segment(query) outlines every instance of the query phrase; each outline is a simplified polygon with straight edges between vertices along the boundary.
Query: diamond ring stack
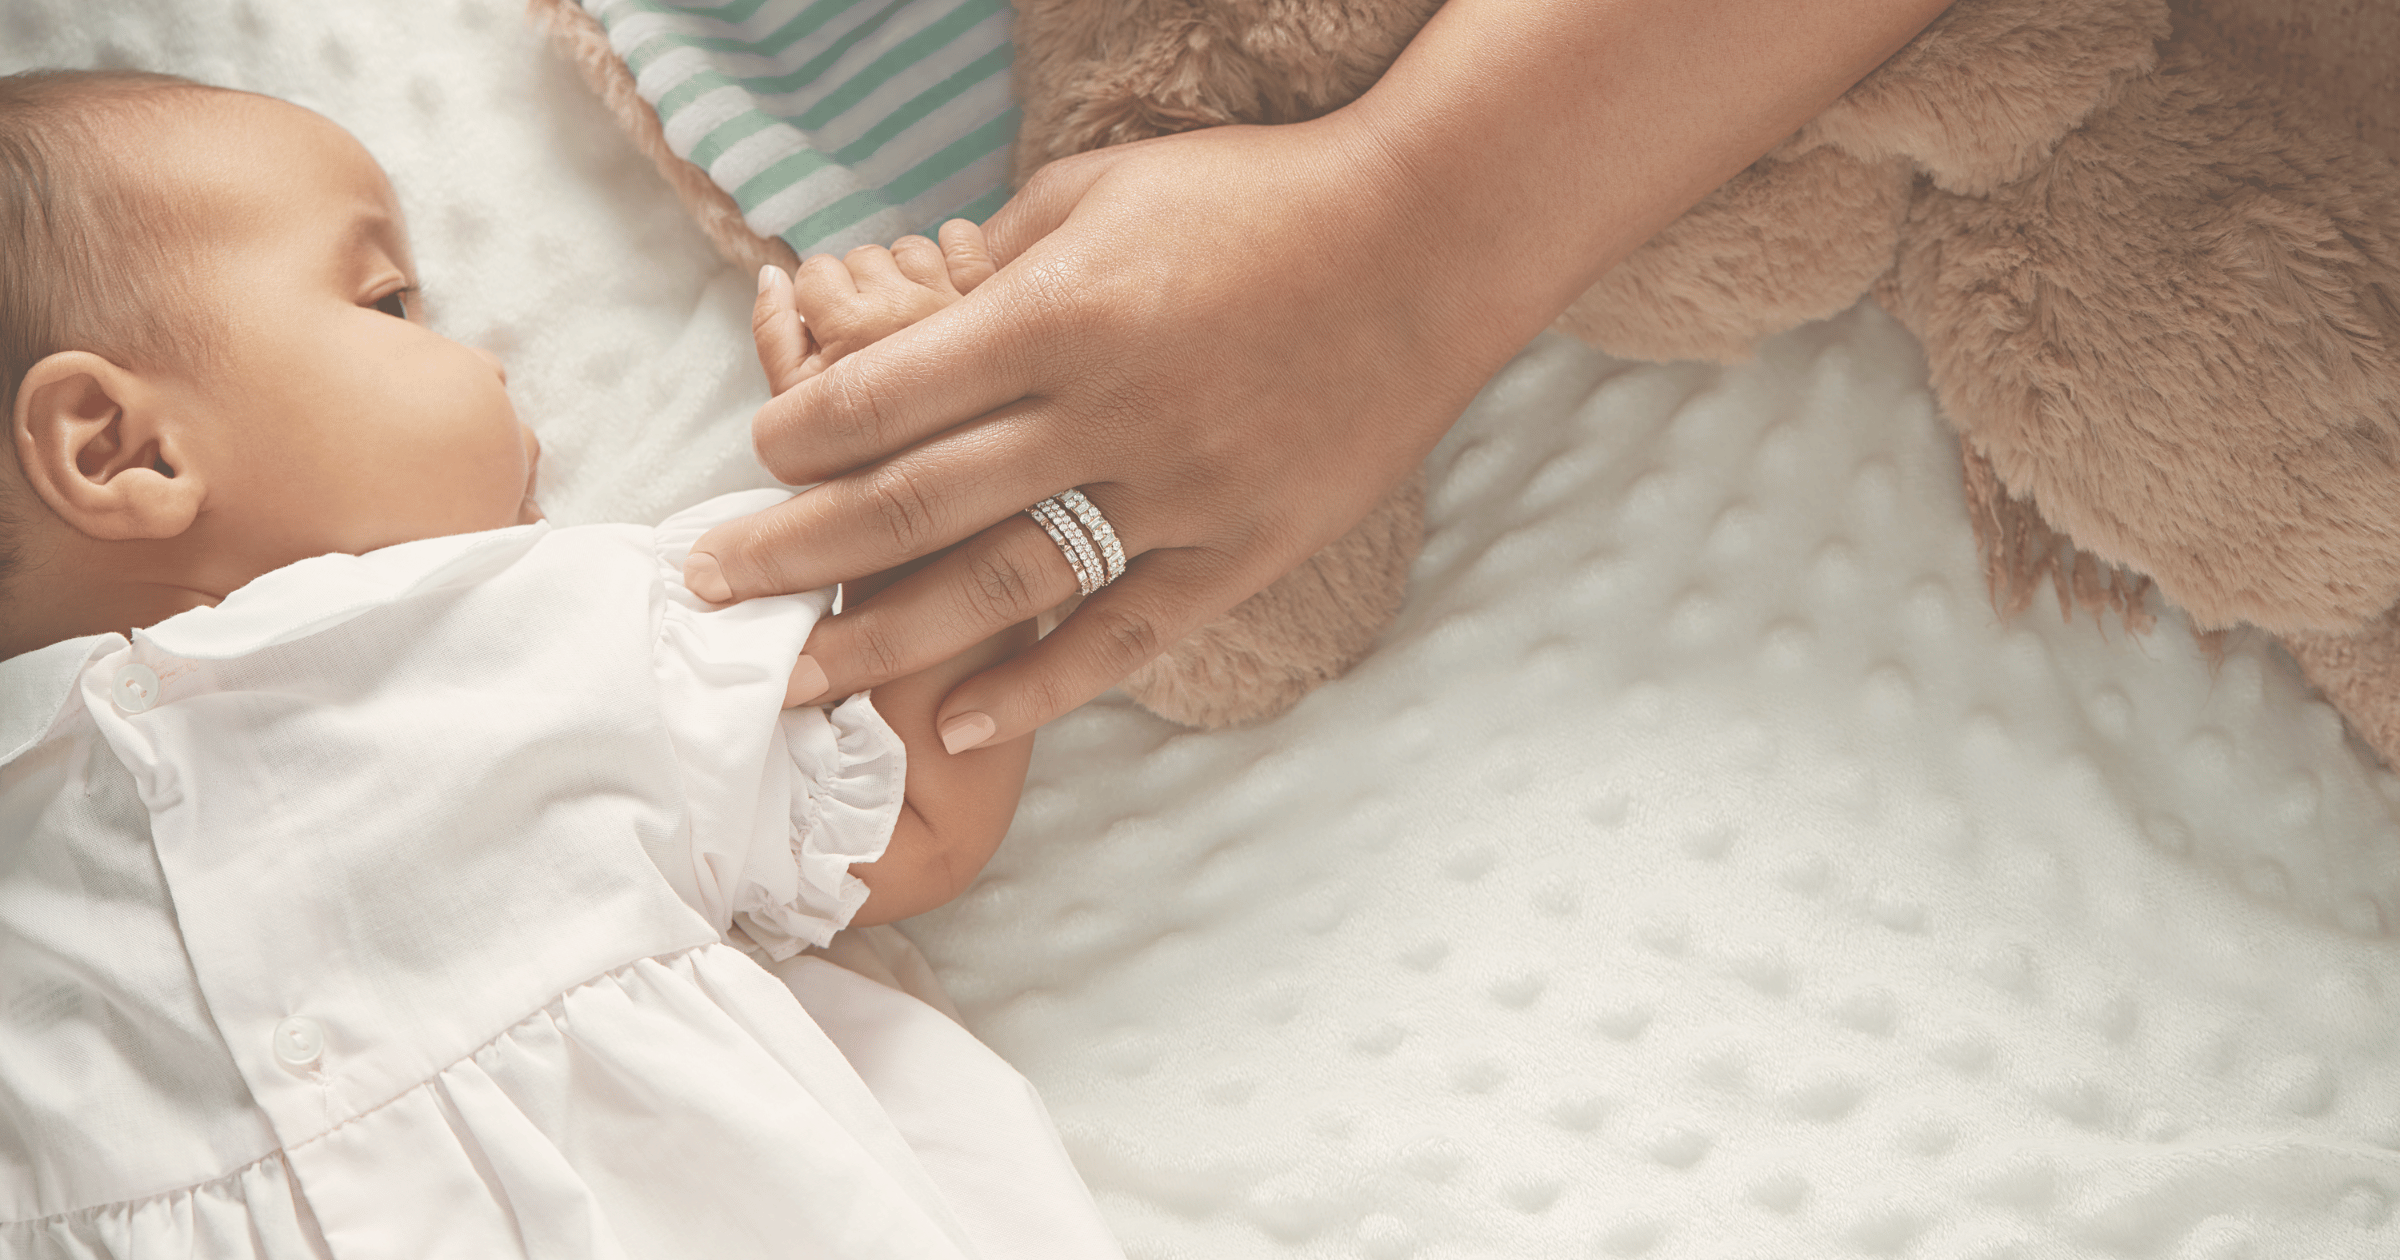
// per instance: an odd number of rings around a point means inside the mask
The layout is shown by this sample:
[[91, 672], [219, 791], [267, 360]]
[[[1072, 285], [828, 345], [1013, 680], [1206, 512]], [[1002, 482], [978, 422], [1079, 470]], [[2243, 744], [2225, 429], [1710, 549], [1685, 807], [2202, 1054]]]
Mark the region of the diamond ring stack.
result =
[[1080, 593], [1087, 596], [1119, 577], [1126, 570], [1126, 558], [1116, 533], [1096, 506], [1079, 489], [1069, 489], [1025, 509], [1051, 538], [1073, 569]]

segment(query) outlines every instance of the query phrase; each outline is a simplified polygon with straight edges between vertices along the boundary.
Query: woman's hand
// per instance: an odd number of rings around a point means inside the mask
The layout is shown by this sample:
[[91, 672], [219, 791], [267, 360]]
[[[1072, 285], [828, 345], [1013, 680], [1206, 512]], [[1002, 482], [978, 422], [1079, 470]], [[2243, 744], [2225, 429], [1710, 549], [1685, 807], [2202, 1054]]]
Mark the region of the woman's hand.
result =
[[712, 530], [694, 549], [686, 583], [731, 598], [817, 587], [957, 545], [923, 570], [818, 626], [807, 647], [832, 695], [868, 687], [943, 659], [1074, 594], [1072, 569], [1023, 508], [1079, 486], [1110, 520], [1133, 563], [1038, 645], [960, 684], [942, 704], [939, 731], [952, 752], [1013, 738], [1083, 702], [1341, 534], [1422, 458], [1489, 374], [1614, 262], [1853, 84], [1941, 10], [1946, 0], [1596, 0], [1572, 4], [1449, 0], [1368, 95], [1322, 119], [1281, 127], [1221, 127], [1079, 155], [1046, 166], [987, 226], [994, 273], [955, 304], [834, 364], [762, 408], [753, 433], [763, 463], [787, 483], [824, 482], [771, 511]]
[[959, 748], [1016, 737], [1090, 697], [1343, 533], [1415, 466], [1522, 333], [1479, 339], [1456, 334], [1465, 305], [1431, 262], [1379, 153], [1300, 127], [1215, 129], [1088, 154], [1050, 165], [987, 228], [999, 272], [959, 303], [843, 359], [766, 406], [755, 426], [759, 457], [783, 481], [824, 483], [777, 510], [717, 530], [701, 541], [735, 596], [822, 586], [959, 542], [934, 564], [821, 625], [807, 647], [836, 695], [919, 669], [1077, 593], [1072, 569], [1024, 507], [1078, 485], [1108, 517], [1132, 561], [1124, 577], [1093, 596], [1048, 640], [962, 685], [945, 706], [944, 733]]

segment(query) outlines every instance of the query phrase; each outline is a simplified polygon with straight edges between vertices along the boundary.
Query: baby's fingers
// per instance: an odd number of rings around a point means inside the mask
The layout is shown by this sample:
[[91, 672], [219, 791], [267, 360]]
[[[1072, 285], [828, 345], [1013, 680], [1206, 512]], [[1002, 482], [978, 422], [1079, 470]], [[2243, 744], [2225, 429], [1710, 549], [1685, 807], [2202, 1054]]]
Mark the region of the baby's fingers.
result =
[[960, 294], [968, 293], [994, 274], [996, 267], [981, 227], [968, 219], [953, 219], [943, 224], [939, 230], [940, 249], [946, 264], [948, 284]]
[[863, 245], [850, 250], [841, 261], [850, 273], [857, 292], [864, 294], [882, 291], [907, 283], [908, 279], [900, 269], [891, 251], [877, 245]]
[[959, 293], [949, 276], [945, 257], [940, 247], [923, 236], [910, 235], [897, 240], [891, 248], [891, 254], [901, 274], [908, 280], [937, 294], [956, 297]]
[[757, 355], [772, 394], [782, 394], [813, 373], [806, 363], [812, 348], [809, 335], [794, 305], [791, 279], [782, 269], [771, 264], [761, 267], [753, 315], [753, 334]]

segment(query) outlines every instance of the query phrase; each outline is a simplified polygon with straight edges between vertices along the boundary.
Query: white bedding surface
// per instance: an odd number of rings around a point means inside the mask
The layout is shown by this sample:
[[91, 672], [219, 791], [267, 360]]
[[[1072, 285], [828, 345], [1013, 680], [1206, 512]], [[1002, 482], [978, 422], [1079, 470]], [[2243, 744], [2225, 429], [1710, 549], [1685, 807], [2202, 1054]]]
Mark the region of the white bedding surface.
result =
[[[1429, 537], [1410, 605], [1373, 659], [1278, 722], [1252, 731], [1184, 734], [1111, 697], [1045, 732], [1020, 820], [988, 876], [960, 903], [910, 925], [974, 1028], [1038, 1084], [1133, 1257], [1660, 1256], [2378, 1257], [2400, 1254], [2400, 780], [2374, 767], [2271, 645], [2237, 636], [2213, 664], [2173, 617], [2146, 639], [2059, 620], [2049, 601], [2005, 627], [1989, 612], [1920, 352], [1886, 317], [1865, 308], [1776, 340], [1745, 368], [1629, 366], [1547, 337], [1503, 373], [1434, 457]], [[506, 357], [517, 403], [547, 442], [544, 500], [560, 520], [653, 519], [709, 494], [754, 484], [745, 425], [762, 392], [747, 350], [748, 278], [721, 267], [651, 172], [504, 0], [4, 0], [0, 66], [137, 64], [293, 97], [347, 124], [391, 169], [409, 212], [436, 325]]]
[[1430, 538], [1409, 608], [1374, 658], [1267, 729], [1179, 735], [1125, 705], [1095, 705], [1046, 735], [1018, 827], [980, 887], [913, 929], [977, 1030], [1038, 1083], [1131, 1251], [1150, 1256], [2388, 1256], [2400, 1254], [2400, 1097], [2389, 925], [2400, 867], [2390, 776], [2371, 769], [2280, 656], [2243, 642], [2214, 670], [2177, 625], [2136, 642], [2042, 611], [2002, 628], [1985, 602], [1957, 486], [1955, 449], [1932, 412], [1914, 342], [1869, 308], [1774, 341], [1756, 365], [1731, 370], [1618, 365], [1563, 339], [1540, 341], [1497, 380], [1434, 459]]

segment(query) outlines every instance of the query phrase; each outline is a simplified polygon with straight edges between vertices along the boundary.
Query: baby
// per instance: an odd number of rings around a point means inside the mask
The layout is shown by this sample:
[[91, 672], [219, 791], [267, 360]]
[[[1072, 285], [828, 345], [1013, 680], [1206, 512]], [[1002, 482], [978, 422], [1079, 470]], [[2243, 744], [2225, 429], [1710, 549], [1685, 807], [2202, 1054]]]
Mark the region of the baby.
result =
[[[500, 362], [417, 324], [413, 267], [394, 194], [379, 167], [344, 130], [296, 105], [152, 75], [53, 72], [0, 79], [0, 384], [12, 438], [0, 477], [0, 1255], [1114, 1256], [1116, 1252], [1027, 1086], [933, 1008], [817, 957], [837, 929], [905, 917], [956, 896], [999, 844], [1021, 791], [1029, 740], [950, 756], [931, 725], [946, 690], [1020, 646], [1029, 629], [827, 709], [782, 705], [823, 685], [800, 651], [830, 592], [715, 607], [682, 587], [683, 558], [704, 530], [774, 502], [779, 490], [725, 496], [650, 528], [546, 526], [531, 497], [540, 444], [512, 412]], [[777, 390], [954, 299], [959, 287], [928, 240], [761, 279], [759, 351]], [[978, 266], [980, 238], [963, 222], [943, 231], [960, 267]]]

